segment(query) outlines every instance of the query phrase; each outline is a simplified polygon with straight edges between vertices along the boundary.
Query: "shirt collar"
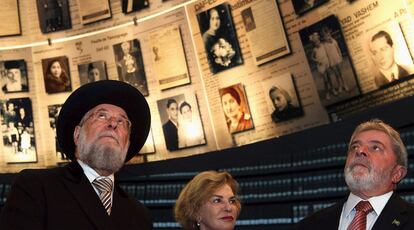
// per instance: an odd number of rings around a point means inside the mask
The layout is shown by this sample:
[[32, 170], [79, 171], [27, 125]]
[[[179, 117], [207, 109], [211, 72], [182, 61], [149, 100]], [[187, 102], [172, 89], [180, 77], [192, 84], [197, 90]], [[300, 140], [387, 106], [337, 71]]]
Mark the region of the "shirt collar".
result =
[[[392, 195], [394, 191], [390, 191], [390, 192], [383, 194], [379, 196], [375, 196], [368, 199], [376, 214], [379, 216], [388, 201]], [[345, 212], [347, 218], [350, 215], [351, 211], [355, 210], [355, 207], [362, 199], [352, 193], [351, 192], [346, 203], [345, 204], [344, 212]]]
[[399, 79], [400, 76], [399, 75], [398, 67], [396, 63], [394, 63], [391, 68], [390, 68], [387, 70], [379, 69], [382, 74], [390, 81], [394, 80], [392, 78], [392, 74], [394, 74], [394, 78]]
[[[77, 160], [77, 161], [82, 168], [84, 173], [88, 179], [91, 184], [96, 178], [101, 177], [95, 170], [88, 165], [86, 164], [82, 161], [78, 159]], [[114, 181], [114, 174], [110, 174], [112, 175], [107, 176], [113, 183]]]

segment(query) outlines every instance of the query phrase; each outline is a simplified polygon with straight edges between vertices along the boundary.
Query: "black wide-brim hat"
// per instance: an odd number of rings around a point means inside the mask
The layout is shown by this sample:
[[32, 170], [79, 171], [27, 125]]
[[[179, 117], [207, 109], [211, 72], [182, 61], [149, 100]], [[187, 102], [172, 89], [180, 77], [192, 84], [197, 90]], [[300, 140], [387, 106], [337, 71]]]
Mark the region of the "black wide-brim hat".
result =
[[62, 151], [70, 160], [75, 160], [75, 145], [73, 137], [75, 127], [77, 126], [85, 114], [91, 109], [100, 104], [111, 104], [122, 108], [126, 113], [131, 122], [130, 144], [125, 161], [126, 162], [139, 152], [146, 140], [150, 129], [151, 116], [149, 107], [143, 95], [134, 87], [124, 82], [112, 80], [103, 80], [96, 82], [85, 84], [73, 92], [66, 100], [61, 109], [57, 122], [57, 138]]

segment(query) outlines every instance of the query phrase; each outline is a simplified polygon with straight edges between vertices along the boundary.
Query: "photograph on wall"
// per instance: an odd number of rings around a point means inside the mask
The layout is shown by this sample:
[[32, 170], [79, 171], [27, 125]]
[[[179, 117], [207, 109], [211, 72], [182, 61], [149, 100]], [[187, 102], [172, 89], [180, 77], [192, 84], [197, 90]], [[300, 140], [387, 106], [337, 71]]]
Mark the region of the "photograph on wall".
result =
[[[62, 104], [55, 104], [53, 105], [49, 105], [48, 107], [48, 111], [49, 123], [50, 127], [53, 131], [53, 135], [55, 146], [54, 144], [55, 150], [55, 154], [57, 164], [58, 163], [66, 162], [70, 160], [65, 155], [61, 150], [58, 143], [56, 133], [56, 129], [57, 121], [60, 110], [62, 106]], [[51, 137], [48, 138], [52, 139]]]
[[169, 151], [173, 151], [184, 148], [206, 144], [206, 141], [197, 102], [196, 96], [193, 94], [181, 94], [176, 96], [161, 99], [157, 101], [158, 108], [162, 124], [166, 147]]
[[235, 28], [233, 22], [230, 7], [227, 3], [223, 3], [212, 8], [197, 14], [197, 18], [205, 48], [206, 54], [211, 72], [214, 74], [224, 70], [226, 70], [242, 64], [243, 60], [241, 54]]
[[122, 11], [125, 15], [126, 14], [139, 11], [140, 10], [149, 7], [149, 0], [121, 0], [122, 7]]
[[29, 92], [28, 76], [26, 62], [23, 60], [8, 60], [6, 61], [0, 61], [0, 65], [1, 83], [0, 81], [2, 91], [5, 93], [24, 92]]
[[32, 106], [30, 98], [15, 98], [13, 99], [5, 100], [1, 101], [1, 127], [3, 138], [3, 147], [4, 145], [3, 153], [5, 157], [5, 161], [8, 163], [21, 163], [36, 162], [37, 160], [35, 140], [35, 132], [32, 111]]
[[83, 25], [99, 21], [105, 19], [111, 18], [111, 11], [109, 3], [109, 0], [78, 0], [79, 14], [81, 21]]
[[132, 39], [134, 40], [125, 41], [121, 43], [113, 45], [114, 54], [116, 63], [119, 80], [123, 81], [130, 84], [135, 87], [145, 96], [149, 95], [144, 67], [143, 59], [140, 46], [140, 42], [136, 39]]
[[262, 87], [266, 96], [266, 100], [269, 110], [271, 119], [275, 123], [286, 121], [295, 118], [302, 117], [304, 113], [299, 97], [298, 91], [295, 84], [293, 77], [290, 73], [285, 73], [285, 74], [262, 81]]
[[253, 121], [251, 116], [249, 107], [245, 91], [243, 85], [240, 83], [223, 88], [220, 88], [219, 91], [220, 98], [222, 105], [223, 110], [229, 132], [232, 134], [249, 130], [254, 128]]
[[19, 35], [21, 34], [21, 30], [19, 9], [18, 0], [2, 0], [0, 3], [0, 37], [7, 36]]
[[332, 15], [314, 24], [299, 31], [300, 36], [306, 55], [307, 60], [312, 73], [313, 79], [319, 95], [322, 105], [327, 106], [347, 99], [359, 95], [360, 91], [355, 72], [353, 68], [351, 59], [344, 39], [338, 19]]
[[71, 20], [69, 11], [69, 7], [68, 0], [37, 0], [37, 8], [39, 20], [40, 27], [42, 32], [45, 33], [53, 32], [72, 28], [71, 27]]
[[397, 22], [390, 22], [379, 27], [375, 27], [368, 32], [363, 40], [365, 44], [365, 52], [370, 61], [370, 67], [373, 81], [376, 88], [386, 87], [390, 83], [394, 81], [403, 81], [405, 77], [407, 77], [414, 73], [414, 68], [412, 59], [400, 27]]
[[189, 83], [190, 81], [186, 59], [179, 27], [177, 26], [170, 26], [154, 31], [149, 33], [149, 39], [151, 50], [152, 61], [156, 78], [161, 90], [170, 88]]
[[297, 15], [301, 15], [318, 7], [326, 2], [330, 1], [328, 0], [292, 0], [292, 4]]
[[51, 94], [65, 92], [69, 92], [72, 90], [71, 85], [68, 57], [64, 56], [60, 56], [58, 57], [49, 58], [45, 59], [42, 59], [42, 65], [45, 87], [46, 93]]
[[108, 79], [106, 70], [106, 66], [104, 61], [94, 61], [96, 62], [92, 62], [78, 65], [78, 69], [80, 81], [81, 86], [82, 85], [93, 82], [101, 80], [106, 80]]
[[259, 0], [247, 8], [241, 11], [241, 15], [246, 32], [251, 52], [252, 52], [253, 60], [257, 66], [275, 59], [291, 53], [289, 42], [286, 35], [281, 15], [276, 1], [272, 0]]

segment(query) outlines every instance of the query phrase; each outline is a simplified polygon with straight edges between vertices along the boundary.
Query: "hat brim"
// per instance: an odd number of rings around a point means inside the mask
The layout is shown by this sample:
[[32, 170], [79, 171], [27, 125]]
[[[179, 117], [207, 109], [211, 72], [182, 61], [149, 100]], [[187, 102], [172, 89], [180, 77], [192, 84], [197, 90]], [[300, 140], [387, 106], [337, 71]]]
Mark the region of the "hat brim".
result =
[[149, 107], [143, 95], [134, 87], [124, 82], [112, 80], [103, 80], [83, 85], [72, 93], [65, 102], [62, 107], [57, 122], [57, 138], [62, 152], [71, 160], [75, 160], [75, 145], [73, 137], [74, 130], [84, 115], [91, 109], [100, 104], [110, 104], [115, 105], [123, 109], [126, 113], [131, 122], [130, 144], [125, 161], [125, 163], [138, 153], [146, 141], [150, 128], [151, 117]]

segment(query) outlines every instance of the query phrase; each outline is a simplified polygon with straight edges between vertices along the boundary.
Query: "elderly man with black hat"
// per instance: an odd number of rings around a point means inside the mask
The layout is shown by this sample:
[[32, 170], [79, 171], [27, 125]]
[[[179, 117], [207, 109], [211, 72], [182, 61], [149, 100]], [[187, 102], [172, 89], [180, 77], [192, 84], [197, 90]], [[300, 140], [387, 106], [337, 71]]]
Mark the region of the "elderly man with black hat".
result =
[[145, 99], [136, 88], [120, 81], [106, 80], [87, 84], [79, 88], [71, 94], [62, 107], [57, 123], [57, 136], [61, 149], [72, 162], [62, 167], [50, 169], [39, 169], [23, 170], [16, 178], [0, 217], [0, 229], [94, 229], [151, 229], [152, 225], [148, 211], [143, 205], [136, 200], [131, 198], [119, 187], [114, 184], [114, 174], [141, 149], [148, 134], [150, 126], [150, 111]]
[[24, 91], [24, 92], [28, 91], [28, 87], [27, 85], [22, 83], [21, 68], [20, 70], [21, 65], [19, 61], [9, 60], [11, 61], [6, 61], [4, 62], [4, 66], [7, 71], [6, 72], [6, 76], [5, 83], [2, 87], [2, 91], [6, 93], [15, 92], [20, 92]]

